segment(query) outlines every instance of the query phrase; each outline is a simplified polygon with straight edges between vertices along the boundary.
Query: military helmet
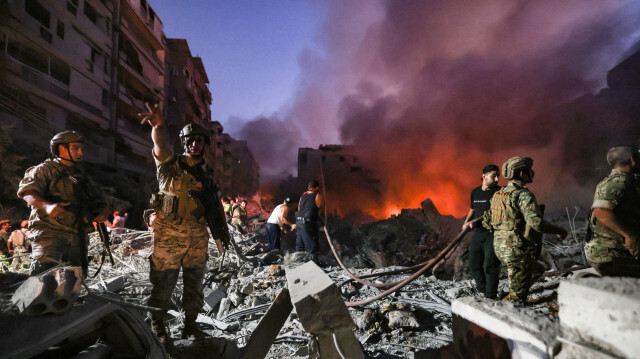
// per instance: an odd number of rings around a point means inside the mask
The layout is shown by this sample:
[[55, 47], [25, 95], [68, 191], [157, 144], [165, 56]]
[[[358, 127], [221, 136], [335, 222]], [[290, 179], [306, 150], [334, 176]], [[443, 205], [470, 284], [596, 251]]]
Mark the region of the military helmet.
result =
[[50, 149], [52, 154], [58, 155], [58, 146], [71, 143], [76, 142], [84, 143], [85, 141], [83, 135], [76, 131], [64, 131], [59, 133], [58, 133], [51, 139], [50, 144]]
[[185, 138], [192, 136], [199, 135], [204, 138], [206, 144], [210, 144], [210, 135], [208, 131], [201, 126], [195, 123], [191, 123], [184, 126], [179, 135], [183, 145], [184, 145]]
[[533, 160], [529, 157], [524, 157], [516, 156], [509, 159], [503, 164], [502, 169], [502, 173], [503, 177], [510, 180], [514, 178], [515, 174], [520, 170], [525, 169], [530, 169], [533, 164]]

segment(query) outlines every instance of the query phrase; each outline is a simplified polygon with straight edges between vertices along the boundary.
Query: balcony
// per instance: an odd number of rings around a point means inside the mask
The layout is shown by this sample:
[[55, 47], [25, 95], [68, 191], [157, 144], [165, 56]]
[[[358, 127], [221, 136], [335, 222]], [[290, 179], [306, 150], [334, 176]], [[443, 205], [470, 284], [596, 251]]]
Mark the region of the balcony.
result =
[[141, 34], [145, 41], [149, 43], [151, 47], [157, 50], [161, 50], [164, 49], [161, 38], [161, 22], [156, 16], [154, 21], [150, 21], [148, 13], [144, 18], [140, 13], [140, 3], [132, 0], [125, 0], [121, 2], [124, 6], [121, 7], [122, 17], [125, 22], [123, 25], [132, 32]]

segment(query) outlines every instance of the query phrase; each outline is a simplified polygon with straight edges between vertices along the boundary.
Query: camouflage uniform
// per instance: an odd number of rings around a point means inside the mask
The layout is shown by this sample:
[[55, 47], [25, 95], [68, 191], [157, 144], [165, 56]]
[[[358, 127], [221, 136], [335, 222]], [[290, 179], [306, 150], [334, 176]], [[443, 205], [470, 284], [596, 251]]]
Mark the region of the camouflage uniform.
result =
[[[176, 285], [180, 268], [183, 269], [184, 292], [182, 300], [182, 306], [187, 318], [194, 318], [203, 306], [203, 283], [209, 238], [203, 205], [198, 198], [189, 196], [190, 191], [203, 191], [204, 185], [193, 175], [194, 171], [206, 171], [200, 163], [190, 168], [182, 155], [177, 156], [173, 153], [167, 161], [161, 162], [156, 158], [159, 193], [152, 198], [152, 204], [156, 211], [156, 218], [153, 225], [154, 237], [154, 249], [151, 260], [150, 280], [153, 286], [148, 305], [162, 309], [163, 313], [153, 313], [152, 320], [161, 321], [164, 314], [168, 309], [170, 298]], [[211, 172], [204, 172], [207, 179], [213, 178]]]
[[233, 215], [232, 217], [231, 224], [240, 232], [244, 234], [245, 232], [244, 227], [246, 226], [247, 216], [247, 212], [246, 208], [242, 208], [242, 206], [238, 204], [234, 207], [232, 211]]
[[101, 201], [90, 201], [90, 182], [84, 171], [78, 166], [65, 166], [56, 159], [49, 159], [36, 166], [27, 169], [25, 176], [20, 182], [17, 194], [22, 198], [27, 191], [34, 191], [51, 203], [70, 203], [64, 207], [65, 213], [57, 217], [51, 217], [43, 210], [32, 208], [29, 220], [29, 228], [31, 232], [28, 238], [32, 247], [30, 274], [37, 274], [45, 271], [55, 266], [61, 261], [73, 266], [81, 266], [86, 260], [87, 231], [93, 230], [92, 225], [85, 219], [89, 214], [84, 212], [90, 202], [96, 204]]
[[482, 223], [485, 228], [494, 231], [494, 249], [497, 256], [507, 267], [509, 278], [509, 291], [508, 300], [525, 301], [531, 286], [544, 272], [544, 267], [535, 259], [535, 243], [524, 237], [527, 226], [541, 233], [542, 220], [535, 196], [524, 186], [514, 181], [510, 181], [507, 186], [495, 193], [491, 200], [491, 208], [484, 213]]
[[10, 263], [9, 259], [10, 255], [8, 249], [8, 243], [9, 234], [4, 229], [0, 229], [0, 270], [4, 270], [9, 267]]
[[11, 267], [16, 271], [20, 271], [24, 268], [28, 268], [30, 262], [27, 257], [27, 254], [29, 246], [28, 237], [30, 233], [29, 229], [24, 228], [20, 228], [12, 232], [9, 240], [12, 244], [13, 250]]
[[[631, 253], [624, 245], [624, 237], [601, 223], [591, 214], [590, 219], [590, 226], [592, 233], [592, 238], [584, 247], [587, 260], [602, 276], [625, 276], [640, 277], [640, 262], [632, 257]], [[592, 209], [599, 208], [612, 210], [615, 216], [638, 236], [640, 231], [640, 184], [636, 176], [614, 169], [607, 177], [597, 185]]]

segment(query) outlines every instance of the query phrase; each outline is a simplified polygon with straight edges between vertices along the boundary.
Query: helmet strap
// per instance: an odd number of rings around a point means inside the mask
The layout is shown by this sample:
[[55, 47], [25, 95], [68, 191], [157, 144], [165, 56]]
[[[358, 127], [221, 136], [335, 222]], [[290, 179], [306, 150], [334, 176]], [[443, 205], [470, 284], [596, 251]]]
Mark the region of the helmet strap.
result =
[[59, 153], [55, 154], [56, 159], [57, 158], [59, 158], [70, 162], [74, 164], [78, 163], [78, 161], [73, 160], [73, 158], [70, 152], [70, 148], [69, 143], [66, 143], [58, 145], [61, 146], [66, 147], [69, 158], [68, 159], [66, 158], [61, 157], [60, 152], [58, 149], [57, 151]]

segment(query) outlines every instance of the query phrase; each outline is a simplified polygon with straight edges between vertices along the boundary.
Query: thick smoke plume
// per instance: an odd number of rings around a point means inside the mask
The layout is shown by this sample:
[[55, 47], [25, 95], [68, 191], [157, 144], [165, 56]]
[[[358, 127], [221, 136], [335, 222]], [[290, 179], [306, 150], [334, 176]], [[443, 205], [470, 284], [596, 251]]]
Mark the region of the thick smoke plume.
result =
[[[261, 119], [248, 123], [242, 131], [243, 135], [258, 134], [258, 138], [248, 137], [264, 173], [269, 165], [262, 158], [291, 156], [292, 147], [312, 147], [332, 141], [355, 145], [365, 166], [375, 171], [382, 182], [383, 200], [363, 210], [381, 218], [400, 208], [416, 207], [423, 198], [431, 197], [440, 212], [460, 216], [467, 212], [469, 190], [478, 185], [482, 166], [491, 163], [500, 164], [513, 155], [533, 156], [537, 175], [531, 187], [540, 200], [557, 209], [561, 206], [588, 205], [597, 179], [606, 173], [605, 152], [609, 146], [632, 141], [640, 136], [635, 120], [623, 115], [606, 118], [608, 101], [604, 94], [593, 96], [606, 85], [606, 73], [626, 56], [638, 39], [640, 6], [634, 3], [593, 1], [432, 1], [332, 2], [321, 40], [326, 54], [303, 53], [300, 58], [303, 79], [292, 106], [285, 111], [281, 120]], [[262, 128], [281, 127], [287, 128], [277, 140], [268, 143], [252, 128], [258, 125]], [[356, 207], [364, 202], [346, 201]]]

